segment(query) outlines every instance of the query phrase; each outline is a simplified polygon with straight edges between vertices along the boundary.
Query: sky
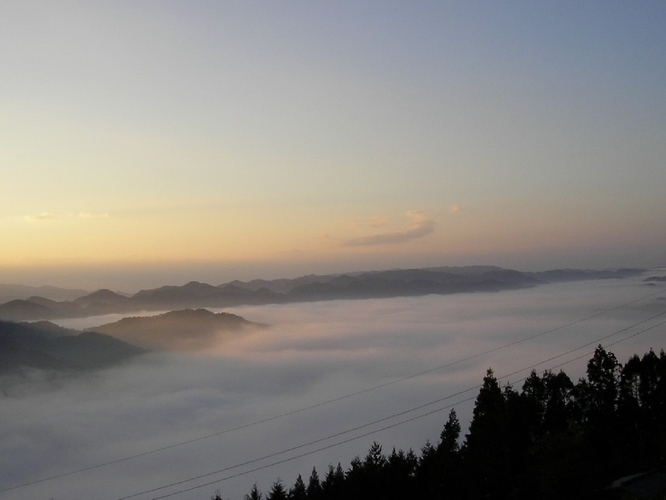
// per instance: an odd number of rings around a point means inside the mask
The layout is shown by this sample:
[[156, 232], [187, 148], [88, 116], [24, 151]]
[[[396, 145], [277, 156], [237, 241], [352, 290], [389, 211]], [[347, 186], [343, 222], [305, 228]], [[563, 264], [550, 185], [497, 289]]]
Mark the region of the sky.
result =
[[[240, 307], [229, 310], [250, 320], [271, 324], [269, 328], [225, 336], [219, 344], [198, 353], [154, 353], [130, 365], [72, 378], [34, 373], [17, 384], [0, 376], [0, 471], [0, 497], [4, 500], [32, 498], [88, 500], [94, 491], [96, 498], [114, 500], [182, 481], [175, 486], [133, 497], [143, 500], [197, 486], [196, 490], [171, 497], [183, 500], [209, 499], [219, 487], [224, 499], [241, 500], [255, 482], [264, 493], [278, 477], [290, 488], [300, 473], [307, 480], [314, 465], [322, 480], [329, 464], [341, 463], [345, 470], [356, 455], [364, 457], [373, 441], [381, 443], [386, 454], [394, 447], [419, 452], [427, 439], [436, 444], [451, 407], [455, 408], [466, 435], [479, 385], [489, 366], [503, 385], [510, 383], [519, 391], [532, 366], [538, 371], [563, 369], [575, 383], [584, 374], [586, 363], [597, 344], [604, 344], [623, 364], [633, 355], [663, 348], [666, 283], [645, 284], [642, 276], [620, 280], [599, 280], [545, 285], [533, 288], [492, 293], [454, 294], [419, 297]], [[169, 446], [164, 450], [13, 490], [5, 489]], [[254, 472], [248, 471], [304, 453], [311, 454]], [[81, 327], [80, 320], [61, 320], [62, 325]], [[214, 474], [209, 473], [251, 461], [247, 464]], [[403, 420], [418, 416], [422, 418], [398, 425]], [[242, 474], [228, 481], [220, 480], [232, 474]], [[187, 445], [173, 446], [188, 440], [198, 440]]]
[[4, 2], [0, 8], [0, 282], [131, 290], [197, 280], [218, 284], [234, 279], [273, 278], [313, 273], [446, 265], [491, 264], [525, 270], [570, 267], [663, 266], [666, 253], [666, 140], [666, 3], [659, 1], [607, 1], [577, 2], [368, 1], [364, 2], [210, 2], [204, 1]]

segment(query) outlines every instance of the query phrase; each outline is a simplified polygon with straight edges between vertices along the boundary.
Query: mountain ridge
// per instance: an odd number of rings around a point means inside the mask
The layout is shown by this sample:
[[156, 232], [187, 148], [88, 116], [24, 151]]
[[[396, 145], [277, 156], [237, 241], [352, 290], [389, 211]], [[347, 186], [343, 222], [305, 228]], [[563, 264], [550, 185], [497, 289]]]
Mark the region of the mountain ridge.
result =
[[273, 280], [253, 280], [246, 282], [236, 280], [216, 286], [192, 280], [183, 286], [171, 285], [141, 290], [130, 296], [125, 296], [107, 289], [101, 289], [69, 301], [55, 301], [37, 295], [0, 304], [0, 319], [15, 321], [83, 317], [116, 313], [210, 307], [218, 308], [245, 305], [258, 305], [342, 299], [361, 299], [495, 291], [536, 286], [548, 283], [597, 279], [618, 279], [643, 274], [645, 269], [586, 270], [574, 269], [559, 269], [537, 272], [524, 272], [492, 266], [476, 266], [454, 267], [438, 267], [343, 273], [320, 275], [311, 274], [295, 278], [281, 278]]

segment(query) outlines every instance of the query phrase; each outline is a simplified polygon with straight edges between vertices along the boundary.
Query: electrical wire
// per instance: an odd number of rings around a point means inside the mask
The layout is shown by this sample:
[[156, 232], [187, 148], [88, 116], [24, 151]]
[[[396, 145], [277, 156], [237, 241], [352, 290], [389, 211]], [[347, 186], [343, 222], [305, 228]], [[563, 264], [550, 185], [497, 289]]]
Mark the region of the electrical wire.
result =
[[416, 373], [387, 382], [317, 403], [238, 426], [160, 447], [85, 467], [71, 471], [42, 478], [6, 488], [0, 489], [0, 493], [18, 489], [82, 473], [135, 459], [220, 436], [252, 427], [311, 410], [394, 385], [488, 355], [514, 346], [558, 331], [595, 318], [615, 310], [620, 309], [664, 292], [660, 290], [613, 307], [605, 309], [593, 314], [512, 342], [474, 354]]
[[[398, 422], [329, 445], [252, 469], [221, 478], [205, 483], [180, 490], [156, 497], [151, 498], [151, 500], [159, 500], [183, 493], [209, 486], [218, 484], [225, 481], [282, 464], [329, 449], [399, 426], [431, 415], [453, 407], [456, 405], [475, 400], [477, 396], [473, 396], [456, 402]], [[653, 329], [666, 323], [666, 320], [656, 325], [607, 345], [607, 347], [620, 343]], [[549, 370], [560, 367], [588, 356], [592, 353], [589, 351], [581, 355], [553, 366]], [[170, 485], [136, 494], [126, 498], [131, 498], [139, 495], [157, 491], [170, 487]], [[502, 378], [533, 368], [529, 367], [504, 375]], [[463, 392], [480, 388], [480, 384]], [[524, 381], [527, 377], [517, 380], [516, 383]], [[548, 361], [543, 361], [533, 366], [535, 367]], [[235, 467], [231, 467], [223, 470], [229, 470]], [[566, 355], [566, 352], [560, 356]]]
[[[481, 385], [476, 385], [455, 393], [377, 420], [293, 447], [207, 473], [170, 483], [162, 486], [119, 498], [118, 500], [126, 500], [146, 494], [152, 493], [224, 472], [255, 463], [286, 453], [311, 446], [332, 439], [420, 410], [433, 405], [478, 389]], [[357, 436], [286, 459], [227, 477], [152, 499], [156, 500], [216, 483], [263, 469], [344, 444], [351, 441], [424, 417], [451, 407], [452, 405], [430, 411], [421, 415]], [[666, 311], [584, 344], [575, 348], [504, 375], [500, 378], [506, 378], [533, 369], [538, 366], [560, 358], [625, 332], [631, 329], [665, 315]], [[611, 346], [637, 336], [665, 324], [666, 320], [607, 345]], [[582, 355], [560, 364], [553, 366], [551, 370], [582, 358], [588, 356], [589, 351]], [[453, 404], [459, 404], [476, 398], [472, 397]], [[520, 379], [517, 383], [525, 379]]]

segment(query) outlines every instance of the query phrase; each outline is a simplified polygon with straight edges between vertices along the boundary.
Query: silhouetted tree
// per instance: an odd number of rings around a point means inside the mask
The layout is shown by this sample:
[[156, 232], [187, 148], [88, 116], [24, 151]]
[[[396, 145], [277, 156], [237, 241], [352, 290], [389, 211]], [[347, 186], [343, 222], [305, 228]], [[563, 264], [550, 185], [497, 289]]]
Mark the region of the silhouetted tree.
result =
[[460, 475], [461, 471], [461, 461], [459, 439], [461, 431], [461, 427], [455, 409], [451, 409], [448, 418], [440, 435], [440, 442], [436, 450], [436, 484], [431, 485], [430, 490], [436, 498], [440, 498], [455, 499], [460, 498], [462, 483]]
[[620, 384], [620, 364], [613, 353], [608, 352], [599, 344], [587, 365], [587, 380], [581, 380], [577, 387], [583, 418], [584, 431], [588, 448], [593, 457], [588, 468], [589, 474], [597, 481], [608, 480], [617, 476], [620, 470], [619, 464], [620, 458], [618, 440], [620, 429], [618, 423], [617, 409]]
[[[402, 500], [414, 498], [421, 500], [475, 500], [479, 499], [536, 500], [586, 500], [604, 498], [606, 488], [614, 478], [663, 466], [666, 455], [666, 356], [663, 351], [657, 356], [652, 350], [641, 357], [633, 356], [622, 366], [613, 354], [598, 346], [587, 366], [587, 377], [574, 384], [564, 372], [554, 373], [546, 370], [541, 377], [534, 371], [527, 377], [520, 393], [508, 385], [502, 390], [492, 371], [488, 370], [475, 402], [472, 420], [463, 444], [459, 443], [461, 428], [455, 410], [450, 412], [436, 447], [427, 440], [418, 459], [411, 449], [408, 453], [394, 449], [388, 457], [384, 455], [380, 444], [375, 441], [364, 458], [354, 457], [346, 473], [340, 465], [330, 466], [322, 483], [314, 467], [306, 488], [301, 475], [287, 494], [279, 479], [273, 486], [266, 500]], [[255, 484], [246, 500], [260, 500], [262, 496]], [[212, 500], [221, 500], [219, 493]]]
[[666, 451], [666, 357], [663, 351], [659, 357], [651, 350], [641, 358], [636, 355], [632, 356], [622, 368], [620, 382], [620, 393], [618, 407], [619, 425], [622, 429], [621, 456], [624, 462], [635, 465], [636, 470], [641, 470], [663, 457]]
[[465, 458], [469, 475], [470, 494], [472, 498], [502, 498], [506, 496], [506, 478], [507, 450], [505, 441], [506, 437], [506, 408], [504, 395], [493, 373], [492, 369], [488, 369], [475, 403], [472, 420], [469, 431], [466, 437], [466, 445]]
[[262, 500], [263, 497], [261, 492], [259, 490], [256, 483], [255, 483], [252, 488], [249, 494], [246, 494], [244, 498], [246, 500]]
[[395, 447], [388, 458], [385, 467], [385, 489], [387, 492], [386, 499], [405, 499], [413, 496], [416, 488], [415, 481], [415, 477], [418, 460], [414, 453], [411, 449], [406, 453], [401, 450], [396, 451]]
[[321, 497], [322, 493], [322, 489], [317, 471], [315, 467], [313, 467], [309, 480], [307, 488], [307, 496], [309, 500], [317, 500]]
[[296, 480], [294, 486], [290, 490], [287, 497], [291, 500], [305, 500], [307, 497], [307, 490], [304, 482], [300, 474], [299, 474]]
[[338, 463], [336, 468], [330, 465], [327, 473], [321, 484], [323, 497], [325, 499], [332, 499], [339, 498], [339, 495], [342, 493], [345, 480], [345, 475], [340, 463]]
[[607, 351], [599, 344], [587, 365], [587, 380], [585, 384], [584, 404], [588, 419], [592, 420], [596, 424], [605, 423], [607, 417], [614, 415], [619, 392], [620, 364], [613, 353]]
[[417, 486], [417, 498], [435, 498], [438, 493], [440, 474], [437, 455], [437, 448], [433, 446], [428, 439], [425, 444], [421, 449], [421, 453], [419, 457], [416, 470]]
[[461, 433], [461, 427], [455, 409], [451, 409], [449, 416], [440, 435], [440, 442], [437, 448], [437, 453], [441, 455], [453, 455], [459, 451], [459, 445], [458, 441]]
[[267, 496], [267, 500], [287, 500], [287, 493], [280, 479], [277, 479], [273, 484], [270, 491]]
[[547, 370], [543, 377], [546, 392], [545, 409], [542, 423], [544, 432], [562, 432], [566, 431], [572, 414], [571, 407], [571, 402], [572, 392], [574, 385], [570, 378], [561, 370], [557, 375]]

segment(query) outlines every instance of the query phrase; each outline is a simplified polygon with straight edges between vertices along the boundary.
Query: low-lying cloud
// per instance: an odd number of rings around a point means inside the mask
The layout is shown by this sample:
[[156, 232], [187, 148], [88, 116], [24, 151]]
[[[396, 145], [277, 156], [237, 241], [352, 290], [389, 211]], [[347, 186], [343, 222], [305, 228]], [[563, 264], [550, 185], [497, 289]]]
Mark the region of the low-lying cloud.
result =
[[384, 245], [399, 244], [424, 237], [432, 233], [435, 227], [434, 220], [428, 215], [421, 211], [410, 211], [405, 214], [412, 222], [407, 228], [388, 232], [380, 233], [368, 236], [347, 239], [343, 241], [343, 246], [365, 246]]
[[[548, 285], [524, 290], [440, 296], [239, 307], [226, 310], [256, 322], [267, 323], [273, 326], [229, 339], [200, 354], [154, 354], [122, 367], [84, 376], [54, 379], [35, 377], [31, 384], [5, 386], [0, 408], [3, 425], [0, 436], [0, 489], [75, 470], [191, 440], [189, 444], [23, 488], [2, 492], [3, 499], [44, 498], [86, 500], [92, 496], [115, 499], [249, 461], [362, 425], [471, 388], [471, 392], [426, 408], [432, 410], [473, 396], [487, 368], [492, 367], [503, 383], [515, 383], [524, 374], [503, 375], [559, 354], [648, 318], [666, 308], [658, 295], [512, 347], [483, 355], [479, 354], [541, 332], [545, 332], [663, 289], [666, 295], [666, 283], [647, 288], [638, 280], [598, 281]], [[306, 480], [314, 464], [323, 478], [329, 463], [347, 465], [354, 456], [365, 454], [374, 439], [382, 443], [386, 452], [395, 447], [418, 450], [428, 439], [436, 443], [447, 415], [449, 410], [321, 452], [173, 497], [186, 500], [207, 499], [219, 488], [224, 499], [240, 500], [256, 481], [263, 492], [279, 477], [290, 487], [300, 472]], [[245, 471], [337, 442], [333, 439], [199, 480], [136, 497], [143, 500]], [[631, 353], [663, 348], [663, 327], [611, 348], [623, 363]], [[442, 369], [318, 407], [314, 405], [445, 365]], [[472, 412], [473, 402], [455, 404], [465, 432]], [[574, 380], [585, 373], [584, 359], [563, 367]], [[582, 351], [537, 367], [538, 371], [586, 352]], [[307, 407], [311, 409], [272, 420], [265, 420]], [[375, 430], [382, 425], [371, 425], [363, 431]], [[343, 434], [346, 439], [362, 432]], [[399, 421], [389, 418], [384, 425]]]

